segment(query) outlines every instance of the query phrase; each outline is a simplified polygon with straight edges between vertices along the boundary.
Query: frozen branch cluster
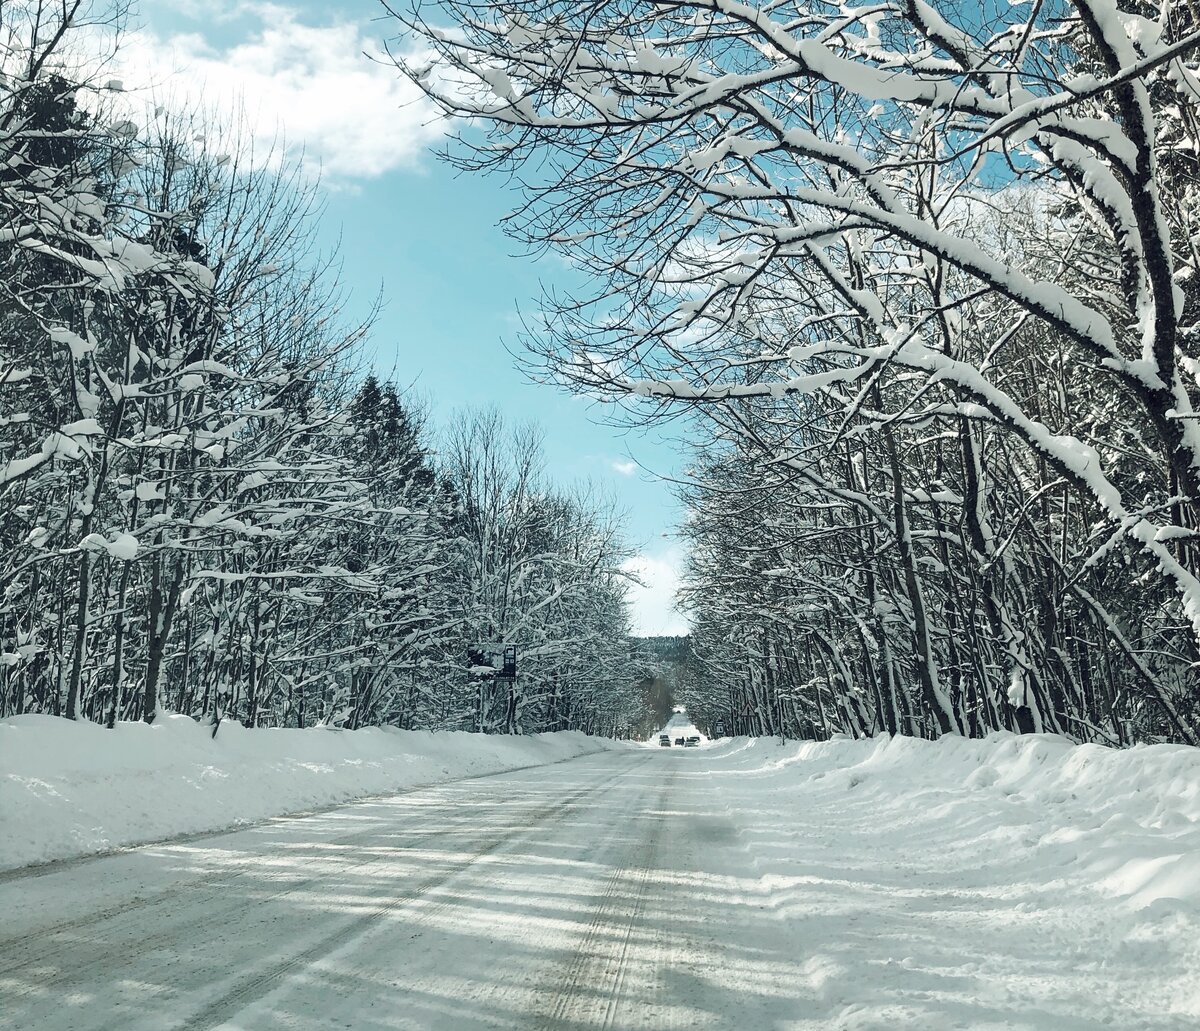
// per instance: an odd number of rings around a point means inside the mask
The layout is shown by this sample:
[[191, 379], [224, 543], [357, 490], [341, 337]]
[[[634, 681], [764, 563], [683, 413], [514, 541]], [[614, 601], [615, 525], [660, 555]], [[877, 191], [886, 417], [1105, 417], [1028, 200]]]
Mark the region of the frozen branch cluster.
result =
[[526, 242], [563, 251], [592, 285], [574, 297], [551, 297], [530, 336], [531, 364], [575, 389], [621, 406], [635, 418], [686, 417], [703, 447], [690, 497], [697, 646], [724, 713], [755, 728], [795, 732], [981, 733], [1002, 726], [1118, 741], [1150, 734], [1200, 742], [1200, 439], [1197, 328], [1200, 323], [1200, 22], [1195, 4], [1125, 0], [827, 3], [816, 0], [569, 3], [552, 0], [444, 1], [434, 17], [420, 8], [394, 12], [438, 57], [399, 66], [449, 113], [468, 120], [450, 158], [466, 168], [516, 171], [526, 196], [508, 226]]

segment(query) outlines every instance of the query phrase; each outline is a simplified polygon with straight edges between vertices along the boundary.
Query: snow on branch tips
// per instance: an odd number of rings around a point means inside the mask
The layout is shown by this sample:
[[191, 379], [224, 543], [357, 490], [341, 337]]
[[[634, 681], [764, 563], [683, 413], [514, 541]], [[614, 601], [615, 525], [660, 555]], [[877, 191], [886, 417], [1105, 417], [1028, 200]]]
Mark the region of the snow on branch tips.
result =
[[[1193, 5], [1091, 0], [1067, 6], [986, 1], [969, 8], [907, 0], [856, 6], [699, 0], [670, 5], [632, 0], [583, 9], [562, 0], [442, 1], [432, 30], [426, 7], [393, 11], [401, 27], [454, 79], [425, 74], [421, 85], [463, 128], [447, 158], [464, 170], [517, 172], [525, 197], [506, 227], [526, 246], [554, 248], [587, 274], [583, 289], [548, 297], [525, 341], [534, 373], [618, 405], [634, 422], [694, 413], [697, 438], [717, 465], [706, 483], [721, 496], [735, 483], [765, 499], [750, 522], [760, 551], [840, 540], [838, 561], [788, 553], [831, 624], [802, 620], [805, 654], [847, 693], [854, 671], [839, 667], [852, 640], [875, 692], [876, 724], [974, 732], [989, 724], [1085, 734], [1106, 718], [1116, 740], [1128, 734], [1119, 717], [1072, 708], [1080, 676], [1062, 663], [1068, 624], [1101, 620], [1133, 696], [1146, 699], [1164, 733], [1196, 740], [1200, 708], [1183, 656], [1200, 648], [1200, 379], [1200, 280], [1195, 241], [1200, 195], [1200, 28]], [[720, 571], [695, 563], [696, 605], [718, 605], [723, 633], [740, 634]], [[963, 653], [955, 642], [968, 617], [956, 598], [964, 581], [977, 593], [984, 635]], [[1099, 578], [1121, 594], [1123, 616], [1095, 609]], [[791, 626], [795, 594], [773, 587], [769, 611]], [[762, 606], [739, 594], [740, 619], [763, 620]], [[1098, 536], [1117, 542], [1102, 562], [1086, 561]], [[901, 669], [918, 686], [911, 706], [898, 696]], [[844, 727], [869, 723], [844, 696]], [[885, 599], [910, 631], [877, 616]], [[1055, 613], [1037, 615], [1041, 597], [1054, 597]], [[797, 526], [793, 495], [809, 515]]]

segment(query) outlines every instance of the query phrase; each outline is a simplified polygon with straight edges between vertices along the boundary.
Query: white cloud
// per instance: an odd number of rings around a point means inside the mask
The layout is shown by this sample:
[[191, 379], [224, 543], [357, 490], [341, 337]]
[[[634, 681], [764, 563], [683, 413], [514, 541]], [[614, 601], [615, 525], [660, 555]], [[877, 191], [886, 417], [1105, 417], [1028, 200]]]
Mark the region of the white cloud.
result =
[[680, 581], [679, 568], [682, 562], [682, 552], [677, 548], [671, 548], [659, 554], [642, 553], [624, 563], [622, 568], [642, 581], [645, 586], [631, 585], [629, 596], [631, 607], [634, 634], [640, 636], [679, 636], [689, 633], [688, 622], [675, 606], [674, 596]]
[[[333, 180], [372, 178], [418, 163], [428, 144], [443, 135], [444, 124], [421, 95], [387, 60], [368, 26], [344, 19], [320, 24], [305, 23], [295, 11], [276, 3], [223, 3], [213, 18], [195, 31], [163, 35], [149, 28], [123, 36], [117, 61], [127, 89], [149, 88], [152, 92], [202, 103], [218, 111], [243, 110], [256, 138], [268, 140], [280, 132], [293, 152], [301, 151]], [[246, 28], [242, 38], [222, 44], [202, 30], [235, 16]]]
[[192, 19], [210, 22], [225, 23], [247, 15], [264, 16], [271, 14], [273, 8], [280, 6], [267, 0], [158, 0], [162, 7]]
[[633, 476], [639, 467], [637, 463], [633, 461], [619, 460], [612, 460], [610, 463], [611, 468], [622, 476]]

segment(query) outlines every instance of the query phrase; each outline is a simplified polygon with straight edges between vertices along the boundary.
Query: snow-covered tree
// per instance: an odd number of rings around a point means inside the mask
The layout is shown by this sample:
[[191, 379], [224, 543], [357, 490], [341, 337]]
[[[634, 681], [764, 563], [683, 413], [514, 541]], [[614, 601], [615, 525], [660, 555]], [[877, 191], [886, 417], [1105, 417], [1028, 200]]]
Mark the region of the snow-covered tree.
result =
[[464, 413], [450, 428], [446, 441], [445, 473], [457, 498], [463, 621], [472, 647], [503, 642], [518, 646], [521, 675], [510, 685], [486, 675], [475, 677], [474, 726], [481, 730], [558, 729], [573, 727], [618, 734], [637, 717], [636, 672], [628, 644], [629, 622], [621, 563], [628, 556], [610, 507], [585, 493], [565, 494], [551, 490], [543, 480], [540, 433], [532, 426], [507, 427], [495, 409]]
[[[903, 622], [907, 658], [883, 660], [881, 683], [913, 689], [915, 712], [891, 711], [934, 732], [970, 732], [995, 724], [1092, 734], [1055, 692], [1067, 676], [1060, 638], [1076, 605], [1112, 646], [1133, 692], [1156, 706], [1155, 729], [1196, 740], [1198, 691], [1182, 671], [1200, 655], [1200, 425], [1196, 420], [1195, 185], [1199, 28], [1187, 4], [1120, 7], [1112, 0], [962, 7], [911, 0], [848, 7], [800, 0], [781, 4], [631, 0], [586, 9], [553, 0], [445, 1], [436, 22], [419, 8], [396, 15], [436, 56], [397, 62], [446, 112], [469, 119], [451, 158], [466, 169], [510, 169], [535, 160], [537, 173], [522, 175], [527, 201], [508, 224], [527, 243], [561, 249], [596, 289], [547, 301], [544, 327], [530, 338], [534, 363], [578, 389], [650, 415], [695, 409], [746, 466], [793, 479], [835, 518], [869, 525], [844, 555], [869, 567], [862, 589], [877, 598], [860, 647], [883, 648], [889, 617]], [[1153, 597], [1149, 637], [1165, 631], [1168, 655], [1084, 582], [1095, 573]], [[833, 684], [847, 645], [814, 622], [807, 639], [828, 644], [804, 672]], [[1032, 608], [1042, 596], [1020, 574], [1058, 562], [1043, 620], [1061, 617], [1045, 642]], [[997, 520], [1003, 512], [1017, 533], [1041, 509], [1022, 569]], [[965, 651], [946, 644], [979, 619], [984, 627]], [[821, 591], [839, 588], [829, 569], [816, 569]], [[1093, 654], [1084, 664], [1089, 678], [1103, 668]], [[873, 545], [889, 549], [885, 570]]]
[[[320, 196], [295, 163], [218, 118], [168, 106], [150, 112], [92, 73], [86, 15], [115, 16], [113, 5], [0, 3], [0, 665], [0, 715], [40, 711], [113, 724], [173, 709], [220, 724], [460, 727], [513, 731], [581, 727], [613, 734], [628, 728], [634, 708], [619, 536], [611, 513], [582, 493], [556, 493], [540, 480], [533, 430], [510, 455], [494, 415], [474, 418], [482, 465], [452, 432], [447, 457], [438, 460], [422, 403], [358, 368], [372, 318], [350, 319], [333, 256], [312, 250]], [[467, 668], [468, 648], [480, 639], [518, 642], [524, 651], [522, 673], [511, 691], [478, 710]]]

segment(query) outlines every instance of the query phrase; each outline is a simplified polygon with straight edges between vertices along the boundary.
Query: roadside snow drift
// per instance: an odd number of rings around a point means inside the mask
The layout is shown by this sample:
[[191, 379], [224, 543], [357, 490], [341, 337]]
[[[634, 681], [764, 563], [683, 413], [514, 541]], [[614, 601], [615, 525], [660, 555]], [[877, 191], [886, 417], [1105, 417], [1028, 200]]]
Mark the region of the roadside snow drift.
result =
[[355, 731], [245, 728], [235, 721], [223, 721], [215, 740], [209, 728], [181, 715], [161, 715], [154, 724], [124, 723], [110, 731], [95, 723], [32, 715], [0, 719], [0, 870], [83, 855], [178, 835], [219, 829], [368, 796], [477, 775], [554, 762], [603, 749], [628, 746], [572, 732], [515, 737], [368, 728]]
[[730, 739], [714, 744], [706, 753], [714, 772], [744, 776], [764, 792], [788, 784], [803, 798], [817, 793], [856, 814], [877, 836], [879, 849], [914, 853], [914, 831], [924, 852], [937, 839], [939, 851], [956, 853], [965, 867], [1009, 863], [1013, 884], [1068, 876], [1086, 879], [1102, 892], [1142, 908], [1161, 901], [1167, 909], [1174, 903], [1200, 912], [1200, 749], [1179, 745], [1139, 746], [1126, 750], [1073, 743], [1058, 736], [994, 733], [982, 741], [948, 737], [932, 742], [903, 737], [779, 744], [773, 739]]

